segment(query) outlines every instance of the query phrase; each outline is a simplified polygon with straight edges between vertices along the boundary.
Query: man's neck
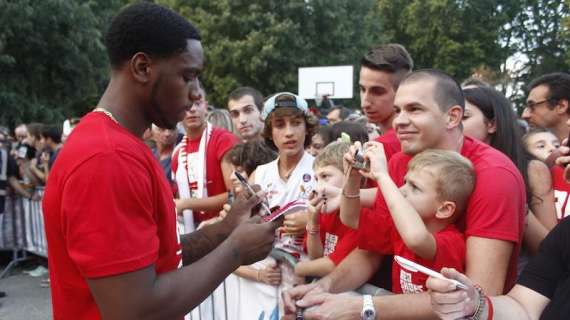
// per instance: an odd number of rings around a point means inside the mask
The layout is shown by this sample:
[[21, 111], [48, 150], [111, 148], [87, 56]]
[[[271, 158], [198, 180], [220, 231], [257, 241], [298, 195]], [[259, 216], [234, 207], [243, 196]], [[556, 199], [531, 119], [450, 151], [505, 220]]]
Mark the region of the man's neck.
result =
[[396, 114], [393, 114], [392, 116], [387, 119], [386, 119], [380, 123], [376, 123], [382, 133], [383, 134], [384, 134], [391, 129], [392, 129], [392, 124]]
[[279, 174], [284, 180], [288, 180], [292, 172], [302, 158], [304, 154], [304, 150], [298, 154], [289, 156], [280, 156], [278, 162], [278, 166]]
[[192, 128], [187, 128], [186, 130], [186, 134], [189, 139], [193, 140], [198, 138], [202, 136], [204, 130], [206, 129], [207, 123], [203, 123], [200, 127]]
[[455, 151], [460, 153], [463, 147], [464, 141], [464, 136], [462, 130], [458, 128], [456, 128], [441, 138], [437, 146], [432, 146], [432, 148], [438, 149]]
[[133, 91], [126, 83], [127, 82], [119, 77], [111, 77], [111, 80], [104, 93], [97, 105], [98, 108], [102, 108], [110, 112], [118, 123], [120, 125], [136, 136], [142, 138], [144, 131], [151, 126], [150, 120], [146, 118], [144, 108], [146, 107], [140, 103], [137, 97], [138, 93]]
[[561, 142], [569, 137], [570, 130], [567, 124], [566, 123], [568, 119], [569, 118], [565, 118], [563, 121], [559, 121], [556, 126], [552, 129], [555, 135], [559, 138], [560, 142]]

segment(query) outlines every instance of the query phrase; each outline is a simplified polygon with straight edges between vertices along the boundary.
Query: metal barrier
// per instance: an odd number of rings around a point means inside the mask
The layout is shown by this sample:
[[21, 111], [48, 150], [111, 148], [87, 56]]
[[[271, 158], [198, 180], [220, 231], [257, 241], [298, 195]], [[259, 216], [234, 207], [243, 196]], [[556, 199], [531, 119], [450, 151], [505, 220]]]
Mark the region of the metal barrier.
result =
[[[47, 244], [44, 227], [43, 216], [41, 205], [41, 200], [31, 200], [16, 196], [11, 195], [6, 197], [5, 212], [0, 215], [0, 250], [5, 250], [12, 251], [12, 259], [0, 274], [0, 278], [6, 276], [14, 266], [27, 259], [29, 252], [47, 258]], [[40, 199], [43, 196], [44, 188], [36, 188], [36, 192]]]
[[[7, 250], [12, 251], [12, 259], [0, 274], [0, 279], [7, 275], [14, 266], [28, 258], [28, 253], [33, 253], [47, 258], [48, 256], [41, 200], [31, 200], [16, 196], [6, 196], [6, 211], [0, 215], [0, 250]], [[227, 309], [232, 289], [236, 286], [232, 282], [236, 276], [232, 275], [225, 280], [220, 286], [197, 307], [184, 318], [191, 320], [240, 320], [232, 316], [231, 311]], [[273, 249], [270, 255], [276, 260], [294, 268], [297, 260], [289, 254], [278, 249]], [[390, 294], [389, 291], [367, 284], [355, 291], [360, 294], [368, 294], [375, 295]], [[44, 188], [36, 188], [39, 198], [43, 197]]]

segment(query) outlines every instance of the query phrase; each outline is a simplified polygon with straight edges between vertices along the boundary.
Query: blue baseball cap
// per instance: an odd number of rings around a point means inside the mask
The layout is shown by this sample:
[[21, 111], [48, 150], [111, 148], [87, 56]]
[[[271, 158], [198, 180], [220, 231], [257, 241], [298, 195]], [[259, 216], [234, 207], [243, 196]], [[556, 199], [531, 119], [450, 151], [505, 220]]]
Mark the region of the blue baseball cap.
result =
[[[260, 115], [264, 121], [269, 115], [273, 111], [277, 108], [282, 107], [289, 107], [296, 108], [300, 110], [304, 113], [308, 113], [308, 105], [306, 101], [298, 96], [292, 93], [288, 92], [281, 92], [272, 96], [265, 101], [263, 109]], [[283, 96], [290, 96], [295, 99], [283, 99], [285, 100], [277, 99]]]

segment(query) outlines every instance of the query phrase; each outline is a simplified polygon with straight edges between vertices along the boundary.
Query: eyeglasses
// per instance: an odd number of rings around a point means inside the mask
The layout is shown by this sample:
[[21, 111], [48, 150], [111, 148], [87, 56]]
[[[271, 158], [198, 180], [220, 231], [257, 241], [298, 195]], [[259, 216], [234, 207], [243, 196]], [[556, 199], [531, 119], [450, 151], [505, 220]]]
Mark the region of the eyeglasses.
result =
[[532, 111], [538, 106], [544, 103], [549, 102], [554, 100], [556, 99], [550, 98], [540, 101], [536, 102], [531, 101], [527, 101], [525, 107]]

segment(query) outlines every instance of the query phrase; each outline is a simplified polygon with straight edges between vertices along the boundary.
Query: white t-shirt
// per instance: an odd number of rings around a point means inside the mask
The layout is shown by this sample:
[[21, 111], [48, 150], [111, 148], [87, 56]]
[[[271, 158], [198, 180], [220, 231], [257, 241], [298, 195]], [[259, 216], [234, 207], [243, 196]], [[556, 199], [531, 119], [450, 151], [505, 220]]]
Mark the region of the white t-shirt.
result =
[[[278, 163], [279, 158], [269, 163], [260, 166], [256, 169], [254, 183], [257, 184], [266, 192], [270, 208], [278, 206], [283, 206], [290, 202], [297, 200], [307, 200], [311, 192], [316, 186], [316, 182], [314, 178], [313, 167], [314, 157], [305, 152], [303, 156], [289, 177], [288, 181], [284, 181], [279, 175]], [[302, 254], [303, 248], [303, 235], [299, 236], [279, 235], [275, 246], [298, 257]]]

